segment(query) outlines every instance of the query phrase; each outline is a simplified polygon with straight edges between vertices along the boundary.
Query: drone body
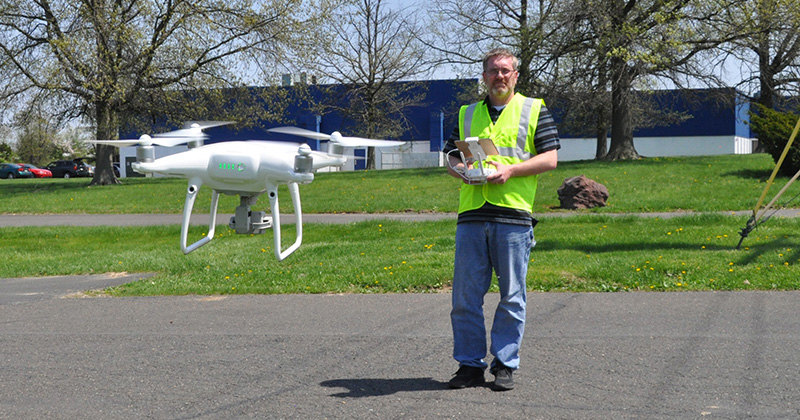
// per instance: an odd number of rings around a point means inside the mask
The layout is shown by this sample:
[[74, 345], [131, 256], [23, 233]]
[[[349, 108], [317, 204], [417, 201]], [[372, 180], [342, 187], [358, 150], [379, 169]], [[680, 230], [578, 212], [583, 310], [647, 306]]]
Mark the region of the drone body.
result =
[[[301, 144], [261, 141], [233, 141], [207, 145], [157, 159], [151, 162], [135, 162], [130, 166], [138, 173], [154, 173], [191, 179], [198, 179], [200, 183], [220, 192], [233, 194], [244, 193], [264, 193], [271, 184], [284, 184], [290, 182], [306, 183], [314, 180], [313, 172], [295, 172], [295, 158], [301, 155], [300, 149], [309, 147]], [[309, 149], [305, 153], [312, 157], [314, 164], [313, 169], [344, 163], [345, 158], [336, 158], [320, 152], [314, 152]]]
[[[225, 124], [228, 122], [209, 122], [205, 123], [188, 123], [184, 129], [151, 137], [146, 135], [137, 140], [96, 140], [89, 143], [114, 145], [119, 147], [137, 145], [137, 161], [130, 166], [138, 173], [153, 173], [189, 179], [183, 213], [181, 236], [181, 249], [186, 255], [211, 241], [214, 236], [219, 194], [240, 195], [240, 204], [230, 222], [230, 227], [240, 234], [262, 233], [272, 227], [276, 259], [283, 260], [302, 244], [302, 216], [298, 185], [313, 182], [314, 171], [326, 167], [343, 165], [347, 158], [341, 154], [345, 147], [388, 147], [400, 145], [404, 142], [345, 137], [336, 132], [329, 135], [291, 127], [283, 127], [270, 130], [276, 132], [326, 140], [330, 140], [329, 153], [313, 151], [305, 144], [255, 140], [222, 142], [203, 146], [201, 141], [205, 138], [202, 129]], [[191, 244], [187, 244], [189, 223], [196, 197], [203, 184], [212, 189], [212, 196], [208, 232], [203, 238]], [[278, 185], [287, 185], [294, 207], [296, 223], [296, 238], [294, 243], [285, 250], [281, 250], [280, 215], [278, 203]], [[154, 159], [153, 145], [173, 146], [182, 143], [189, 143], [191, 148], [187, 151]], [[271, 214], [250, 210], [261, 194], [268, 194]]]

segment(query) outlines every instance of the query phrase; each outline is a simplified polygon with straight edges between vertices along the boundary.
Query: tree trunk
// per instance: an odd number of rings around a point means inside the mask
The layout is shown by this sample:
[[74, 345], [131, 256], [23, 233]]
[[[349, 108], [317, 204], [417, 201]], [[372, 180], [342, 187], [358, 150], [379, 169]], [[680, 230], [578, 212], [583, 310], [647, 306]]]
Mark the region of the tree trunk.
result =
[[632, 160], [641, 158], [634, 146], [631, 110], [631, 94], [633, 77], [629, 70], [625, 69], [625, 64], [621, 59], [615, 58], [612, 65], [612, 116], [611, 143], [609, 151], [604, 160]]
[[595, 126], [596, 130], [596, 147], [595, 160], [601, 160], [605, 158], [608, 152], [607, 138], [608, 132], [608, 128], [604, 110], [601, 108], [595, 111], [596, 115], [596, 122]]
[[[120, 184], [113, 171], [112, 161], [115, 150], [114, 146], [101, 145], [97, 145], [95, 150], [96, 164], [94, 177], [89, 186]], [[97, 126], [96, 131], [97, 139], [116, 139], [116, 115], [107, 102], [99, 101], [95, 103], [96, 111], [96, 120]]]
[[367, 150], [367, 158], [366, 165], [365, 169], [370, 170], [372, 170], [376, 168], [375, 148], [373, 147], [368, 147]]
[[775, 82], [774, 81], [774, 72], [770, 63], [770, 49], [769, 40], [765, 35], [760, 42], [758, 56], [760, 92], [757, 101], [766, 108], [773, 109], [774, 103], [773, 98]]

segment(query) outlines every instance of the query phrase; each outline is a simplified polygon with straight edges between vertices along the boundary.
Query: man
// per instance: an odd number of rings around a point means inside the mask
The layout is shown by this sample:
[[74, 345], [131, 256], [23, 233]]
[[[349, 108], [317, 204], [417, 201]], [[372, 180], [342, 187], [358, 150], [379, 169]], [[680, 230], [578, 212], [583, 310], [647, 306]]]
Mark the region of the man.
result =
[[487, 353], [483, 302], [492, 280], [492, 271], [497, 275], [501, 300], [497, 306], [491, 331], [491, 353], [494, 357], [489, 371], [496, 377], [491, 389], [501, 391], [514, 388], [513, 373], [519, 366], [519, 350], [524, 330], [526, 303], [526, 278], [531, 246], [535, 245], [533, 227], [536, 222], [532, 215], [533, 205], [539, 174], [556, 168], [560, 142], [554, 121], [540, 99], [528, 98], [514, 91], [518, 76], [518, 59], [507, 49], [493, 49], [484, 56], [482, 77], [488, 90], [488, 96], [481, 102], [461, 107], [458, 124], [445, 148], [446, 153], [456, 148], [455, 141], [470, 137], [491, 138], [500, 153], [486, 158], [496, 172], [487, 176], [484, 184], [472, 182], [462, 176], [464, 169], [471, 167], [471, 162], [462, 162], [458, 153], [448, 153], [449, 174], [462, 180], [457, 224], [451, 318], [454, 340], [453, 356], [459, 364], [459, 369], [449, 383], [450, 388], [465, 388], [485, 383], [484, 370], [490, 366], [483, 360]]

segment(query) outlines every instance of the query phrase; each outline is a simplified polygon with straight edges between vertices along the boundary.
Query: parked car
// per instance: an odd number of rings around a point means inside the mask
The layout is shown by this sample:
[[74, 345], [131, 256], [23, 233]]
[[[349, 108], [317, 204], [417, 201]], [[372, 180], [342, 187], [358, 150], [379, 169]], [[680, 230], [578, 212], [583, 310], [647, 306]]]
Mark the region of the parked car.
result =
[[94, 176], [94, 171], [92, 167], [80, 160], [60, 160], [49, 163], [46, 168], [51, 171], [53, 177], [61, 177], [65, 178], [76, 177], [90, 177]]
[[17, 164], [9, 163], [0, 163], [0, 178], [10, 179], [17, 178], [31, 178], [35, 175], [28, 169], [24, 167]]
[[52, 177], [52, 173], [49, 169], [39, 168], [37, 166], [29, 164], [25, 164], [19, 163], [19, 165], [26, 168], [32, 172], [35, 178], [47, 178]]

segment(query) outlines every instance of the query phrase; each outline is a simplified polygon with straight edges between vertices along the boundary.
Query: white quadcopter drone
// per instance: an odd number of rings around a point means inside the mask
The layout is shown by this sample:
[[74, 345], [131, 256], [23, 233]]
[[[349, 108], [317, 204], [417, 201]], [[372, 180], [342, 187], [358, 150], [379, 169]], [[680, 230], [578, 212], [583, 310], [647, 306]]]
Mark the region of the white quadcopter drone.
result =
[[[232, 123], [230, 122], [187, 122], [183, 129], [151, 136], [143, 135], [137, 140], [92, 140], [87, 143], [110, 145], [118, 147], [137, 146], [137, 161], [130, 165], [134, 171], [145, 174], [151, 173], [188, 178], [188, 187], [184, 207], [181, 234], [181, 250], [187, 254], [210, 242], [214, 236], [219, 194], [240, 195], [240, 203], [228, 225], [239, 234], [259, 234], [272, 227], [276, 259], [281, 261], [295, 251], [302, 243], [302, 216], [298, 185], [313, 182], [315, 170], [326, 167], [343, 165], [347, 160], [343, 153], [345, 147], [390, 147], [402, 145], [402, 141], [379, 140], [342, 136], [338, 131], [329, 135], [295, 127], [278, 127], [267, 131], [330, 141], [328, 153], [313, 150], [306, 144], [260, 140], [222, 142], [203, 146], [207, 135], [201, 130]], [[206, 236], [187, 246], [188, 229], [195, 199], [202, 185], [208, 185], [212, 190], [210, 220]], [[296, 238], [294, 243], [285, 250], [281, 250], [280, 216], [278, 202], [278, 185], [287, 185], [292, 199], [296, 220]], [[187, 142], [190, 150], [156, 159], [153, 145], [172, 147]], [[262, 193], [268, 193], [272, 215], [250, 209]]]

